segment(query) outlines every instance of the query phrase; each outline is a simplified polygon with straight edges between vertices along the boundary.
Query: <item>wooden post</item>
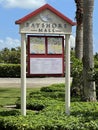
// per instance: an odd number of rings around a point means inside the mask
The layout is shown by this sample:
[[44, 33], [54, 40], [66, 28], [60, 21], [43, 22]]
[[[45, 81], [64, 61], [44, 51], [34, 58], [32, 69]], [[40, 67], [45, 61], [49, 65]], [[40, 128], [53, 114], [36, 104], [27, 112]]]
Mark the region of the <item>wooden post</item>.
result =
[[24, 116], [26, 116], [26, 34], [21, 34], [21, 114]]

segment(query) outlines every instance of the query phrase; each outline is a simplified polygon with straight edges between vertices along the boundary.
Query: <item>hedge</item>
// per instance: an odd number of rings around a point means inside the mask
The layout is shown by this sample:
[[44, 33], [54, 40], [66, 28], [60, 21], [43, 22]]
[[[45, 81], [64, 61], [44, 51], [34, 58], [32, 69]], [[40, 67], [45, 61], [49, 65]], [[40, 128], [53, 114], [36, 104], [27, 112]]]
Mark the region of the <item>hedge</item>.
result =
[[21, 69], [20, 64], [0, 64], [0, 77], [20, 77], [20, 71]]
[[[28, 105], [32, 105], [30, 107], [32, 106], [32, 110], [27, 110], [27, 116], [21, 116], [20, 114], [20, 110], [10, 110], [12, 109], [6, 110], [0, 110], [0, 130], [98, 130], [98, 102], [72, 102], [71, 105], [71, 114], [70, 116], [66, 116], [65, 111], [65, 102], [52, 97], [46, 97], [47, 93], [49, 93], [54, 94], [52, 93], [59, 92], [56, 87], [55, 91], [50, 86], [51, 90], [51, 93], [50, 91], [48, 86], [48, 89], [41, 89], [41, 91], [38, 91], [30, 93], [29, 97], [27, 98], [27, 107], [29, 107]], [[63, 84], [62, 86], [62, 90], [64, 88]], [[44, 92], [44, 96], [43, 94]]]

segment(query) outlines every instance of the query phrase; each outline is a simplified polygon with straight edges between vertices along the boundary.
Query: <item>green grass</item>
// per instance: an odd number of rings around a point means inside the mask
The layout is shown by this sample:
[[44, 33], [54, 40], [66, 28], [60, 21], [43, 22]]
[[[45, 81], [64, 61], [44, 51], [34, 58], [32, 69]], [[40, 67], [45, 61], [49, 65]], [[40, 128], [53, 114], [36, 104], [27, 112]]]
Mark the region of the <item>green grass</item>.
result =
[[[0, 107], [2, 107], [8, 105], [14, 105], [19, 97], [21, 96], [21, 92], [20, 88], [0, 88]], [[33, 91], [35, 89], [31, 88], [27, 88], [27, 95], [28, 97], [29, 93]]]

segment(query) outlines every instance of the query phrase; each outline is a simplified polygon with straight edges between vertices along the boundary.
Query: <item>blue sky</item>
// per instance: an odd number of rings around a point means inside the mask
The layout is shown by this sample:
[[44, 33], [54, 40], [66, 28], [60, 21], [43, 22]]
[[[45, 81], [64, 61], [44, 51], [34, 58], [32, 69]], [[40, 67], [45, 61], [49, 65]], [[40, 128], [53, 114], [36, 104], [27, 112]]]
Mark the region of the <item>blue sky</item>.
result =
[[[74, 21], [75, 15], [75, 11], [76, 11], [75, 7], [75, 3], [74, 0], [24, 0], [0, 0], [0, 49], [1, 49], [5, 47], [15, 47], [20, 46], [20, 41], [19, 26], [17, 25], [15, 25], [15, 21], [32, 12], [36, 9], [43, 5], [47, 3], [54, 7], [55, 8], [63, 14], [68, 17]], [[94, 48], [94, 52], [98, 52], [98, 19], [98, 14], [97, 16], [98, 9], [97, 4], [98, 6], [98, 0], [95, 0], [94, 10], [93, 23], [93, 30]], [[75, 27], [73, 27], [73, 35], [75, 35]]]

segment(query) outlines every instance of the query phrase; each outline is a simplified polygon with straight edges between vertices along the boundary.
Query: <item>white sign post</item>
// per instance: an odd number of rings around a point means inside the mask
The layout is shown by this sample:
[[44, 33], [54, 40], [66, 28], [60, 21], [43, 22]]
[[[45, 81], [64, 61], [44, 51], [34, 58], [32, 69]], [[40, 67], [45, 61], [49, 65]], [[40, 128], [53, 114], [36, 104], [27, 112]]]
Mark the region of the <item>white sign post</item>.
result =
[[66, 110], [66, 114], [69, 115], [70, 115], [70, 42], [69, 41], [70, 35], [66, 35], [65, 37], [66, 41], [65, 39], [66, 47], [66, 58], [65, 71], [66, 69], [65, 73], [66, 77], [65, 75], [65, 98]]
[[21, 34], [21, 114], [24, 116], [26, 116], [26, 34]]

